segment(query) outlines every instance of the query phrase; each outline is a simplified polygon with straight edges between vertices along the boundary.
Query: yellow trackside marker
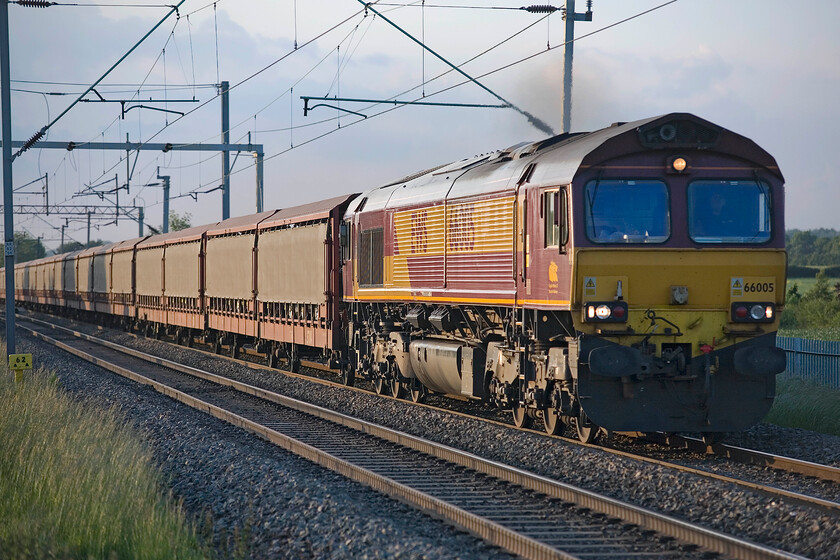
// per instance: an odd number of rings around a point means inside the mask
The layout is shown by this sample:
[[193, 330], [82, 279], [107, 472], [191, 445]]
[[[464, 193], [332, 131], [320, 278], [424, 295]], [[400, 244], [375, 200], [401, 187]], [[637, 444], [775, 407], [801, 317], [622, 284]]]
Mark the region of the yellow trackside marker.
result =
[[23, 379], [23, 372], [27, 370], [31, 370], [33, 366], [32, 354], [11, 354], [9, 357], [9, 368], [15, 372], [15, 381], [20, 383]]

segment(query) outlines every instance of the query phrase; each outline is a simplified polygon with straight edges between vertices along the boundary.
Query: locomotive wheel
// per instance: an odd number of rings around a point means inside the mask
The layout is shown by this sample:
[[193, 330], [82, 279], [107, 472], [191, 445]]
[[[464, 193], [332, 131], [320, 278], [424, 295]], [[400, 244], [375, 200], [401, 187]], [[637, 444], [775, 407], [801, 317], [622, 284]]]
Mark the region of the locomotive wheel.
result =
[[518, 402], [514, 402], [511, 410], [513, 421], [516, 427], [521, 428], [530, 428], [533, 423], [533, 418], [528, 413], [525, 407], [521, 406]]
[[410, 400], [415, 403], [420, 403], [424, 402], [426, 397], [426, 393], [425, 386], [416, 378], [412, 378], [408, 384], [408, 391]]
[[341, 369], [341, 378], [344, 385], [349, 386], [353, 386], [355, 383], [356, 373], [351, 363], [346, 364], [342, 364]]
[[595, 442], [600, 432], [600, 428], [591, 422], [583, 411], [581, 411], [578, 417], [575, 418], [575, 425], [578, 437], [579, 440], [585, 443], [591, 443]]
[[401, 382], [396, 378], [392, 378], [390, 382], [390, 388], [392, 396], [397, 399], [401, 399], [405, 397], [406, 393], [407, 383]]
[[563, 433], [565, 426], [563, 422], [558, 414], [556, 409], [552, 408], [547, 408], [543, 414], [543, 421], [545, 432], [549, 435], [559, 435]]
[[388, 389], [388, 383], [384, 377], [378, 376], [373, 379], [373, 384], [375, 392], [379, 395], [383, 395], [387, 393]]

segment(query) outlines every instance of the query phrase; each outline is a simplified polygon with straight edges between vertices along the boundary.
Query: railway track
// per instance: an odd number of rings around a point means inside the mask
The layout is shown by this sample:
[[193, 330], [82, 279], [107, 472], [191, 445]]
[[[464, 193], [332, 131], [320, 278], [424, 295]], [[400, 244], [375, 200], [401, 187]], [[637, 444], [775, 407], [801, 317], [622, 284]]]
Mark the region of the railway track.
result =
[[[628, 451], [607, 446], [585, 444], [573, 437], [548, 436], [539, 430], [515, 427], [509, 422], [499, 421], [494, 411], [478, 410], [462, 411], [471, 406], [467, 403], [453, 407], [448, 402], [446, 408], [433, 404], [407, 403], [415, 406], [447, 411], [447, 413], [474, 419], [478, 417], [485, 422], [502, 426], [508, 429], [539, 434], [543, 436], [560, 439], [572, 445], [595, 449], [629, 459], [663, 467], [677, 471], [736, 485], [795, 505], [814, 507], [835, 515], [840, 514], [840, 503], [773, 485], [761, 483], [679, 463], [673, 460], [659, 458], [636, 451]], [[644, 434], [643, 439], [674, 449], [683, 450], [702, 456], [717, 457], [748, 465], [755, 465], [789, 473], [815, 478], [833, 483], [840, 483], [840, 468], [723, 444], [708, 445], [698, 439], [681, 436], [660, 434]], [[332, 375], [315, 377], [304, 373], [294, 373], [284, 370], [283, 374], [346, 390], [371, 392], [359, 387], [349, 387], [331, 379], [337, 372], [320, 363], [312, 361], [303, 361], [302, 365], [307, 368]], [[215, 352], [211, 349], [203, 350], [195, 348], [196, 352], [202, 352], [259, 370], [278, 371], [259, 363], [257, 354], [246, 356], [244, 351], [236, 358]], [[63, 329], [60, 325], [30, 317], [21, 318], [50, 328]], [[80, 336], [88, 336], [83, 333], [68, 329]], [[380, 398], [393, 398], [385, 395]]]
[[30, 330], [34, 336], [136, 381], [154, 386], [158, 391], [250, 431], [300, 455], [441, 518], [511, 552], [528, 558], [622, 558], [645, 556], [667, 558], [708, 557], [710, 552], [733, 558], [800, 558], [794, 555], [738, 539], [485, 459], [286, 397], [58, 327], [41, 324]]

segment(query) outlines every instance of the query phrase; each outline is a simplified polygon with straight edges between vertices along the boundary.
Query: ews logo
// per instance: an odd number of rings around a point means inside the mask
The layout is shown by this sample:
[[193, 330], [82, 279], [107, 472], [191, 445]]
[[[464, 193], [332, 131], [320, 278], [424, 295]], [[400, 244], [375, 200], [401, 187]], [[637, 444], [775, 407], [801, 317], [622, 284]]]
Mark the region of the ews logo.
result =
[[474, 206], [470, 204], [453, 207], [450, 217], [448, 226], [449, 250], [454, 251], [469, 251], [475, 248]]
[[428, 244], [428, 238], [426, 226], [427, 222], [427, 211], [422, 210], [411, 214], [411, 250], [413, 254], [426, 253]]

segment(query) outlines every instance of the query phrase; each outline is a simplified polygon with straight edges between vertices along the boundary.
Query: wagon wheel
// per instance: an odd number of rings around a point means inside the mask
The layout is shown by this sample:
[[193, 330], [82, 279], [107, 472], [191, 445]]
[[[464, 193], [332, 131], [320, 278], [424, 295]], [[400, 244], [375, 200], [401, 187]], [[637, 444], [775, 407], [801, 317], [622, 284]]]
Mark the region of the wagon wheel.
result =
[[575, 425], [578, 437], [579, 440], [585, 443], [591, 443], [595, 442], [600, 432], [600, 428], [590, 421], [585, 412], [581, 410], [578, 416], [574, 420]]
[[555, 408], [551, 407], [550, 408], [546, 408], [543, 414], [543, 421], [545, 432], [549, 435], [558, 435], [562, 434], [566, 426]]
[[240, 347], [236, 336], [234, 336], [230, 346], [230, 357], [235, 359], [239, 357]]
[[215, 354], [221, 354], [222, 350], [222, 343], [220, 338], [216, 337], [214, 341], [213, 348]]
[[266, 354], [266, 359], [268, 367], [275, 369], [279, 368], [278, 367], [278, 358], [276, 349], [271, 347]]
[[187, 330], [185, 334], [186, 340], [186, 345], [189, 349], [194, 347], [194, 338], [192, 330]]
[[408, 392], [410, 400], [415, 403], [421, 403], [425, 401], [427, 393], [425, 386], [417, 378], [413, 378], [407, 383], [408, 387]]
[[297, 373], [299, 372], [301, 363], [300, 356], [297, 344], [291, 344], [288, 354], [288, 369], [290, 372]]
[[341, 379], [344, 385], [349, 386], [353, 386], [355, 383], [356, 374], [355, 369], [352, 364], [348, 362], [349, 363], [342, 363], [341, 368]]

